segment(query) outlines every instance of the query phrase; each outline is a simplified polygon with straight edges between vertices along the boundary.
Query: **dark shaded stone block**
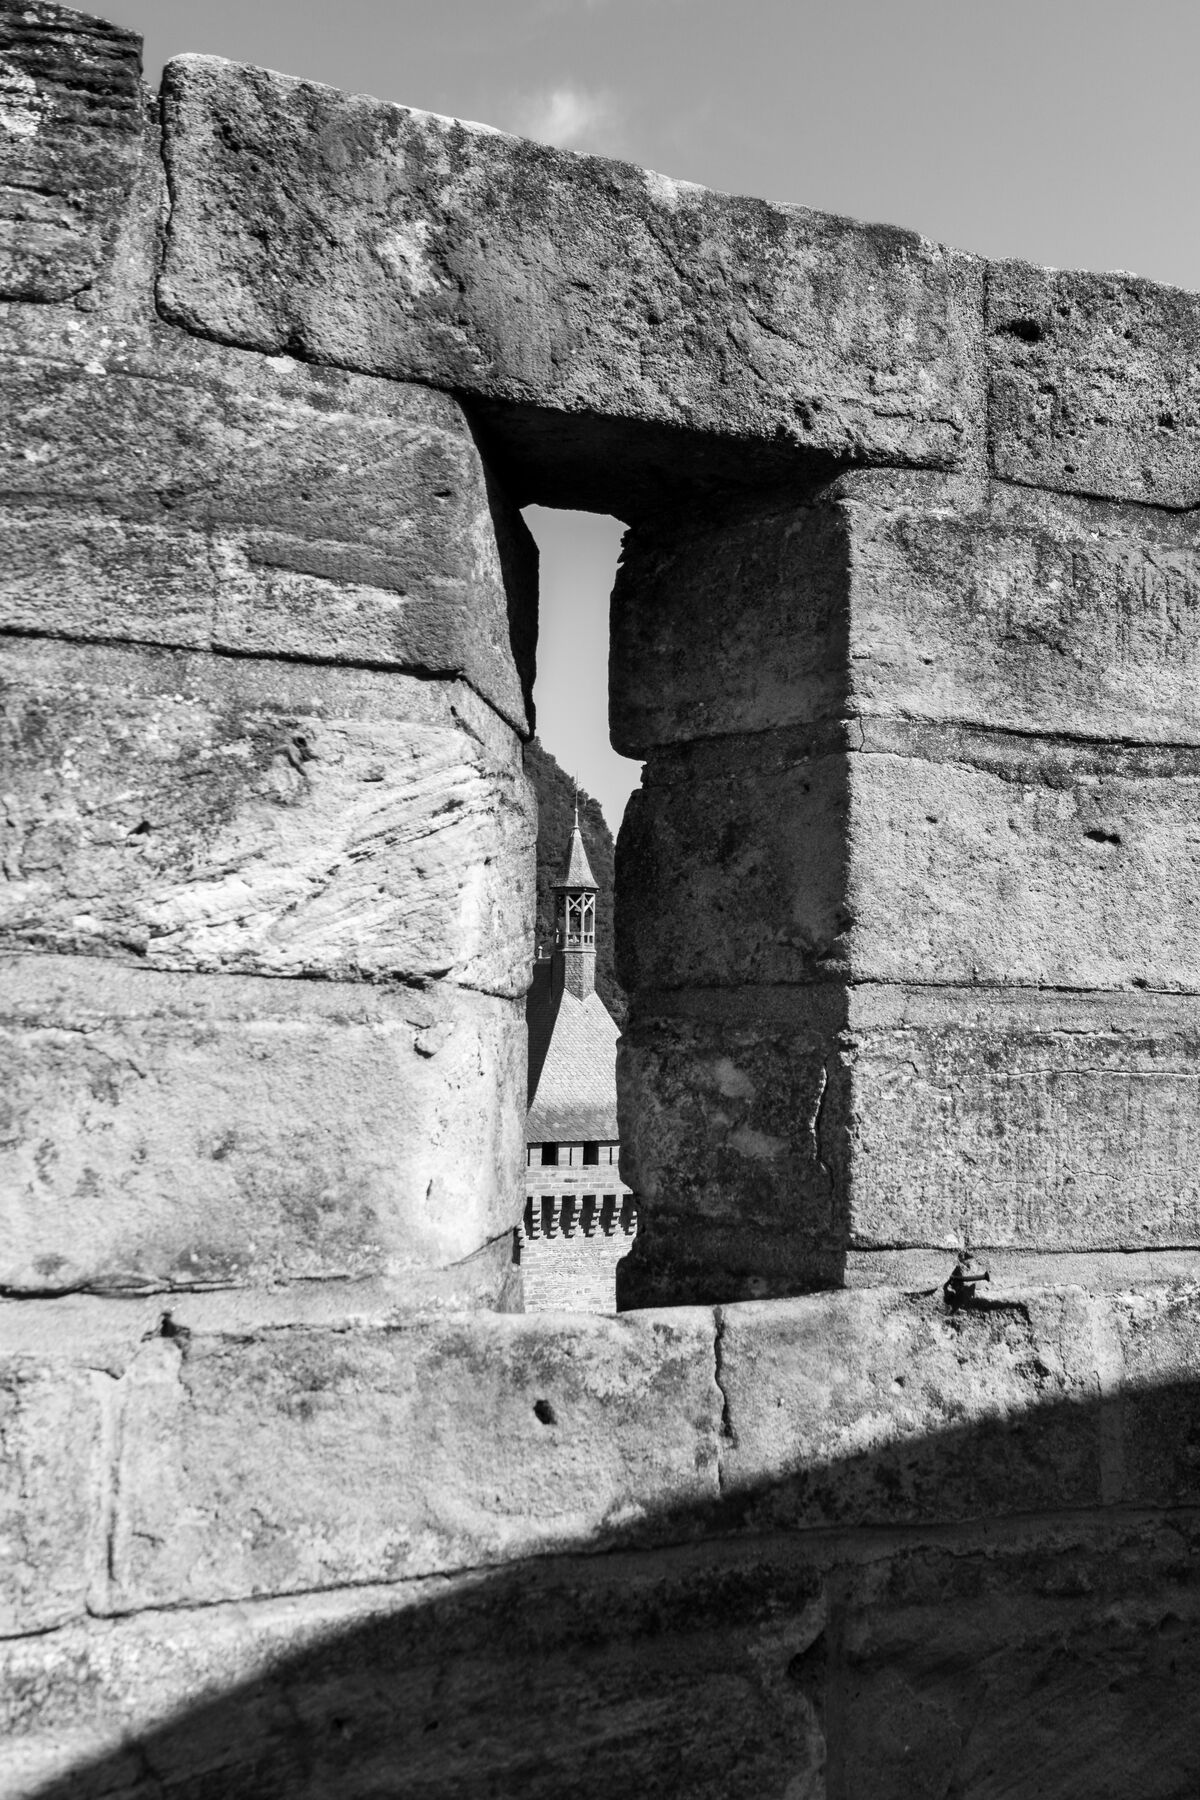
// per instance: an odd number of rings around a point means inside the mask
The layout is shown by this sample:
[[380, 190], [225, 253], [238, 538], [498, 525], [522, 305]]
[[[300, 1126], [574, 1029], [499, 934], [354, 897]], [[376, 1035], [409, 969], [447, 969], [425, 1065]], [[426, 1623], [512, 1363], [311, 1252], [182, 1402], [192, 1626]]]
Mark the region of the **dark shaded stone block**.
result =
[[[617, 1279], [621, 1306], [754, 1298], [839, 1284], [848, 1252], [940, 1249], [944, 1260], [922, 1286], [946, 1279], [960, 1245], [1067, 1254], [1189, 1248], [1200, 1239], [1200, 1154], [1193, 1101], [1200, 1078], [1200, 1013], [1193, 998], [868, 984], [861, 987], [677, 993], [636, 999], [618, 1057], [623, 1124], [622, 1175], [639, 1196], [639, 1233]], [[895, 1281], [885, 1260], [855, 1280]], [[1034, 1280], [1055, 1280], [1052, 1265], [1043, 1264]]]
[[0, 7], [0, 63], [3, 67], [4, 130], [0, 139], [0, 298], [56, 302], [84, 292], [98, 275], [129, 198], [143, 150], [145, 107], [141, 85], [141, 39], [137, 34], [84, 13], [38, 0]]
[[1193, 518], [1136, 505], [1075, 498], [955, 477], [883, 470], [848, 473], [801, 504], [777, 495], [758, 505], [650, 516], [627, 534], [613, 597], [610, 715], [617, 748], [638, 756], [691, 740], [781, 729], [847, 718], [891, 717], [1019, 731], [1169, 743], [1200, 742], [1200, 543]]

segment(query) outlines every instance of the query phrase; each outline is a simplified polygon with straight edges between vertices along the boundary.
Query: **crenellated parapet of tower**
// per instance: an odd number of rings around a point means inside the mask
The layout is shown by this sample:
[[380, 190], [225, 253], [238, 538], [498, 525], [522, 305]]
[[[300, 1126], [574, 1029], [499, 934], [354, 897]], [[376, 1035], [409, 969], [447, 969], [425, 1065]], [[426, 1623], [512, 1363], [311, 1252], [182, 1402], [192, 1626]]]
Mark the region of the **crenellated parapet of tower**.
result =
[[524, 1234], [527, 1240], [562, 1238], [566, 1240], [621, 1237], [631, 1240], [636, 1231], [637, 1215], [635, 1198], [625, 1190], [612, 1193], [592, 1193], [538, 1194], [527, 1197], [523, 1219]]

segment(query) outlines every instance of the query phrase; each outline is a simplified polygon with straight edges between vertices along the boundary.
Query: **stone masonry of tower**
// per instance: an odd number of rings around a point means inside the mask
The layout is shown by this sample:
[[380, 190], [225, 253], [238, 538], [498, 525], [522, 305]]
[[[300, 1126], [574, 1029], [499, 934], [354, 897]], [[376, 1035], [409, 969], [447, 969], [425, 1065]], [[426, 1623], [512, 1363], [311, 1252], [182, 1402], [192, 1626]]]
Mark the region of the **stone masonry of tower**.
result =
[[517, 1239], [524, 1311], [616, 1312], [616, 1265], [629, 1252], [636, 1229], [636, 1205], [619, 1174], [619, 1137], [615, 1072], [618, 1030], [595, 986], [598, 941], [597, 888], [580, 833], [578, 813], [555, 886], [555, 938], [551, 957], [536, 961], [526, 1007], [529, 1042], [529, 1109], [526, 1121], [525, 1209]]
[[[780, 1800], [1177, 1800], [1200, 1790], [1200, 879], [1200, 298], [1138, 279], [983, 261], [899, 230], [736, 197], [208, 56], [175, 58], [151, 94], [130, 32], [41, 0], [0, 0], [0, 625], [4, 668], [0, 924], [0, 1790], [7, 1800], [356, 1800], [634, 1794]], [[510, 1250], [524, 1203], [525, 997], [533, 956], [534, 814], [522, 767], [536, 626], [536, 558], [518, 509], [531, 502], [614, 512], [629, 526], [612, 607], [611, 731], [647, 768], [618, 840], [621, 1159], [640, 1214], [615, 1316], [518, 1313]], [[991, 1281], [942, 1295], [966, 1239]]]

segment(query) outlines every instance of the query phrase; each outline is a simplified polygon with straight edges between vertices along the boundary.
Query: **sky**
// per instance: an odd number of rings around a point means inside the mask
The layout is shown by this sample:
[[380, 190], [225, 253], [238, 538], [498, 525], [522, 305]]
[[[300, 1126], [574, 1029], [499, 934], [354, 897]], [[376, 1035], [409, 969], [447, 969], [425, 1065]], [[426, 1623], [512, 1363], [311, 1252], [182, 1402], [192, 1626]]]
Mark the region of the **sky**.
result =
[[[1200, 247], [1182, 191], [1200, 169], [1200, 115], [1194, 77], [1200, 58], [1200, 4], [1187, 0], [687, 0], [91, 0], [90, 9], [144, 33], [146, 74], [153, 83], [167, 57], [188, 50], [222, 55], [595, 153], [612, 155], [709, 186], [906, 226], [963, 249], [1061, 266], [1127, 270], [1189, 288], [1200, 288]], [[638, 768], [608, 750], [605, 722], [606, 607], [621, 534], [614, 522], [532, 508], [528, 516], [543, 551], [542, 624], [537, 695], [541, 740], [601, 803], [614, 830]], [[583, 702], [567, 671], [595, 665], [595, 682]]]

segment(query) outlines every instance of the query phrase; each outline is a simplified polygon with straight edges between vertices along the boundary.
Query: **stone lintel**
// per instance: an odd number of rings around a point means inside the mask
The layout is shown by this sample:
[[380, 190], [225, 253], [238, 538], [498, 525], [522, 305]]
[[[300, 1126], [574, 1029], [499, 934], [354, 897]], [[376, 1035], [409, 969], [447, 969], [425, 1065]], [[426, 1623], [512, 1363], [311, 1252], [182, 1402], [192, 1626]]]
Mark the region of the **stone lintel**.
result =
[[[708, 191], [621, 163], [563, 152], [486, 129], [207, 57], [179, 57], [164, 72], [164, 138], [173, 202], [159, 296], [167, 316], [196, 332], [271, 352], [296, 349], [309, 359], [438, 385], [577, 421], [580, 440], [614, 419], [791, 447], [819, 458], [942, 467], [977, 461], [981, 445], [982, 263], [900, 230]], [[517, 427], [525, 463], [538, 458], [538, 433]], [[263, 216], [273, 219], [269, 249], [255, 230]], [[554, 455], [545, 460], [545, 480], [561, 482]], [[504, 431], [504, 414], [492, 411], [488, 428]]]

